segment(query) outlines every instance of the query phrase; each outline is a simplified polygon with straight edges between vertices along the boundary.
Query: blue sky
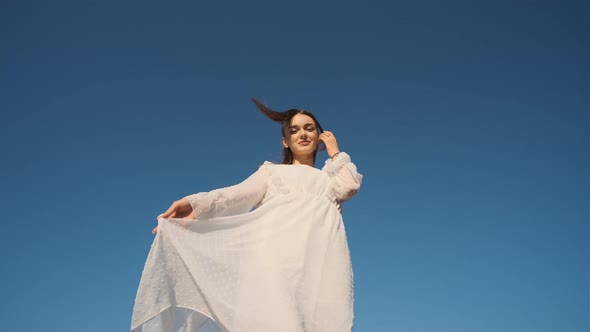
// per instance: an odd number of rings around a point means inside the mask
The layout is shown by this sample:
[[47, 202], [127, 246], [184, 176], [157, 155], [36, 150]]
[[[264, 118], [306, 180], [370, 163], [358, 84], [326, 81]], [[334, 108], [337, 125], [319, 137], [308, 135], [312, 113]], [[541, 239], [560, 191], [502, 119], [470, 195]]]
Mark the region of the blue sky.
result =
[[[343, 207], [355, 275], [355, 331], [445, 332], [548, 331], [586, 332], [589, 328], [589, 111], [589, 6], [587, 1], [341, 1], [337, 2], [201, 1], [10, 1], [4, 2], [0, 17], [0, 95], [1, 199], [4, 216], [1, 250], [0, 324], [5, 331], [125, 331], [129, 328], [134, 297], [151, 241], [155, 217], [179, 197], [241, 182], [265, 160], [280, 161], [280, 129], [257, 112], [249, 98], [255, 95], [275, 109], [311, 108], [326, 129], [335, 133], [342, 150], [349, 153], [365, 178], [360, 193]], [[327, 157], [322, 152], [317, 167]]]

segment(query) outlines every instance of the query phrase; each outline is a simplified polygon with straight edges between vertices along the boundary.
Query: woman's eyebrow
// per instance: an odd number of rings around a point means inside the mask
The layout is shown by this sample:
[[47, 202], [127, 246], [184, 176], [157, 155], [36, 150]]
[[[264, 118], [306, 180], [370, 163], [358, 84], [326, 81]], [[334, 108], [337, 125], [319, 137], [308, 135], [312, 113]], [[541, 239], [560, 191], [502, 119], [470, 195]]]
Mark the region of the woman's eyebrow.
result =
[[[308, 123], [303, 125], [305, 127], [313, 126], [316, 124], [312, 123]], [[299, 128], [299, 125], [292, 125], [288, 128]]]

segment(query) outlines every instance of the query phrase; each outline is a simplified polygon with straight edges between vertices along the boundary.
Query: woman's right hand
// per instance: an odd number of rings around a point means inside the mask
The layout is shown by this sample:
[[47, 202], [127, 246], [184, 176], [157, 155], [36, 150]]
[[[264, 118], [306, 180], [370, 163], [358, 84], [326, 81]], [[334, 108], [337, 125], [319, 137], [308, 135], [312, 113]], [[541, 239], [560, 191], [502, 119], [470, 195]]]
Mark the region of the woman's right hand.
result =
[[[163, 213], [158, 216], [157, 219], [162, 218], [173, 218], [192, 219], [196, 219], [196, 215], [190, 203], [187, 198], [183, 198], [179, 200], [174, 202], [173, 202], [166, 212]], [[157, 233], [158, 227], [156, 226], [152, 231], [153, 234]]]

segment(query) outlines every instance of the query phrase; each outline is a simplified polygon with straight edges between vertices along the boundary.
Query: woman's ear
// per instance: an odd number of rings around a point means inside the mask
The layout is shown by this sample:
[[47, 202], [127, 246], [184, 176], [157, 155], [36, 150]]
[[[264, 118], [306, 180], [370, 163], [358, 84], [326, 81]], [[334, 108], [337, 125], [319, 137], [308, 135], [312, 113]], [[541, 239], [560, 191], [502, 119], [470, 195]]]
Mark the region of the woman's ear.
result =
[[282, 141], [282, 143], [284, 148], [289, 148], [287, 142], [285, 138], [283, 136]]

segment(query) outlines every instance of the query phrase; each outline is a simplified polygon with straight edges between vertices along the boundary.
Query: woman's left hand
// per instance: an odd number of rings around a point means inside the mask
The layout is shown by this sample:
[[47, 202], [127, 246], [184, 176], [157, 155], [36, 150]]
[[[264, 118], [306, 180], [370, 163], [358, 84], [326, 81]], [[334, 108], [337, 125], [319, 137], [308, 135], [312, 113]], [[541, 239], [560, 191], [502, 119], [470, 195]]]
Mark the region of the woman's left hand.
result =
[[319, 140], [323, 141], [326, 147], [327, 152], [329, 156], [332, 156], [337, 153], [340, 152], [338, 146], [336, 139], [332, 132], [328, 131], [324, 131], [318, 138], [319, 138]]

